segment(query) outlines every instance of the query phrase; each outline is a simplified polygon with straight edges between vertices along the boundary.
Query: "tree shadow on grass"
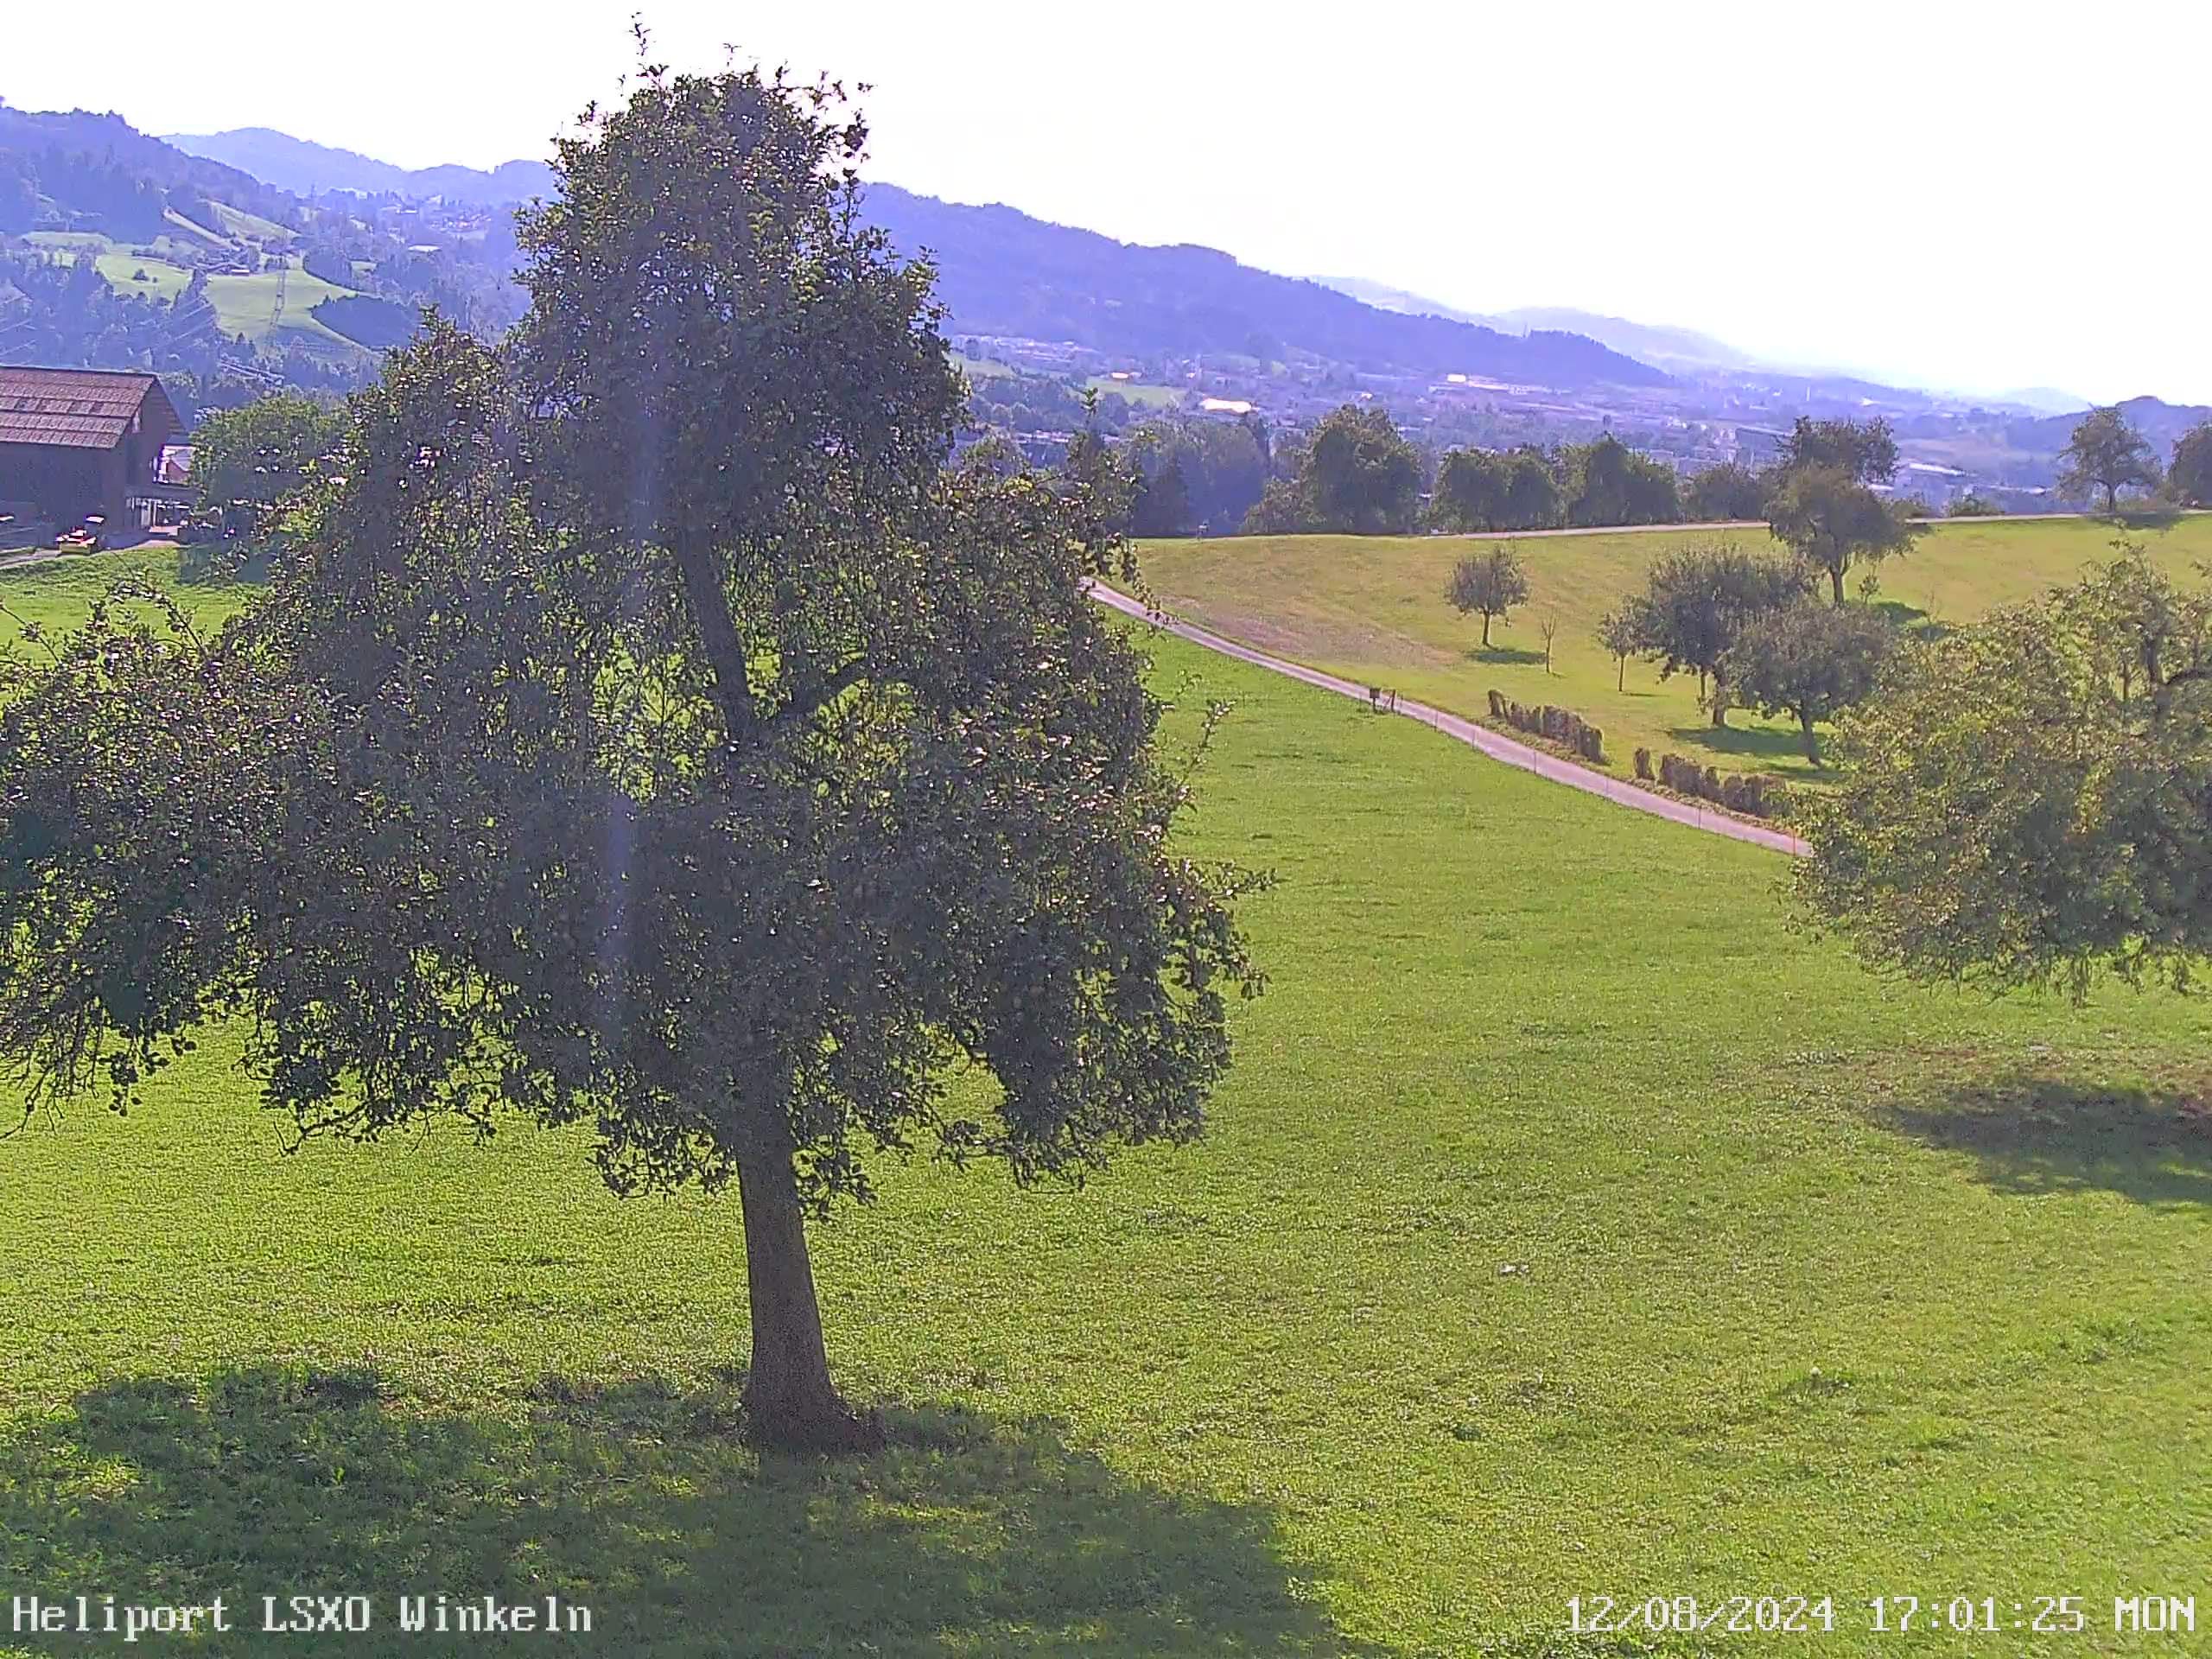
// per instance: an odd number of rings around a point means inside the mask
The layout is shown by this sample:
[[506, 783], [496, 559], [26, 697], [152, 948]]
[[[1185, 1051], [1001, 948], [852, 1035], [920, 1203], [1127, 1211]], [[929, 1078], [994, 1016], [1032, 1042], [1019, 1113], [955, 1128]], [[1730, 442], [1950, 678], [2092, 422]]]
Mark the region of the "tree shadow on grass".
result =
[[2181, 510], [2169, 506], [2125, 506], [2111, 520], [2117, 525], [2128, 531], [2148, 530], [2164, 532], [2180, 523], [2183, 516]]
[[2015, 1071], [1993, 1078], [1954, 1083], [1936, 1096], [1892, 1103], [1879, 1113], [1887, 1124], [1934, 1147], [1970, 1153], [1980, 1161], [1981, 1179], [1999, 1192], [2025, 1196], [2105, 1190], [2152, 1206], [2212, 1204], [2212, 1104], [2195, 1089], [2093, 1085]]
[[1495, 645], [1486, 648], [1478, 645], [1465, 652], [1468, 660], [1490, 665], [1541, 665], [1545, 660], [1542, 652], [1501, 645]]
[[[398, 1595], [563, 1603], [591, 1609], [592, 1634], [565, 1639], [574, 1651], [664, 1656], [962, 1655], [1374, 1656], [1385, 1650], [1345, 1638], [1301, 1588], [1268, 1511], [1149, 1488], [1120, 1475], [1044, 1420], [998, 1420], [946, 1408], [890, 1413], [893, 1446], [877, 1457], [840, 1462], [760, 1458], [739, 1440], [741, 1376], [721, 1376], [702, 1390], [647, 1378], [607, 1389], [550, 1379], [527, 1395], [459, 1411], [409, 1397], [376, 1371], [262, 1368], [112, 1382], [78, 1395], [72, 1412], [0, 1425], [0, 1548], [16, 1592], [192, 1605], [225, 1597], [234, 1631], [194, 1645], [194, 1653], [480, 1654], [484, 1637], [399, 1632]], [[377, 1625], [365, 1635], [281, 1637], [259, 1633], [260, 1595], [372, 1595]], [[54, 1647], [82, 1649], [117, 1637], [48, 1637]]]
[[1796, 733], [1770, 728], [1711, 727], [1708, 723], [1671, 727], [1669, 735], [1688, 750], [1702, 749], [1713, 754], [1771, 760], [1784, 759], [1803, 761], [1802, 739]]
[[1872, 601], [1871, 607], [1904, 632], [1920, 639], [1932, 642], [1946, 637], [1955, 631], [1952, 625], [1933, 619], [1926, 609], [1894, 599]]

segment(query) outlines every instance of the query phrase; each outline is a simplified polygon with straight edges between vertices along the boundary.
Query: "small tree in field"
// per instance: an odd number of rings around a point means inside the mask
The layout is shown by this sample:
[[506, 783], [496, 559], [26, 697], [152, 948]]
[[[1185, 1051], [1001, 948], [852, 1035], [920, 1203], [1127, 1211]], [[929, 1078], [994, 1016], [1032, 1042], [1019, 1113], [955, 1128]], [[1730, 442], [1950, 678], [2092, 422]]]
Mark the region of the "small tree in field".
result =
[[[602, 1176], [618, 1193], [737, 1186], [753, 1334], [746, 1395], [750, 1433], [772, 1444], [843, 1450], [880, 1436], [831, 1382], [804, 1223], [835, 1200], [867, 1198], [872, 1154], [1002, 1159], [1021, 1181], [1096, 1167], [1120, 1142], [1190, 1140], [1228, 1059], [1225, 997], [1258, 984], [1230, 908], [1239, 879], [1173, 855], [1169, 832], [1187, 787], [1157, 759], [1141, 658], [1084, 593], [1090, 575], [1134, 572], [1079, 480], [944, 466], [965, 399], [937, 323], [926, 267], [905, 263], [858, 217], [854, 172], [864, 136], [832, 88], [755, 73], [675, 78], [648, 69], [626, 102], [559, 146], [560, 195], [524, 222], [531, 309], [508, 354], [435, 324], [359, 397], [340, 462], [301, 511], [296, 547], [270, 594], [213, 639], [151, 630], [105, 608], [43, 668], [10, 658], [0, 702], [0, 1051], [21, 1065], [35, 1102], [103, 1080], [127, 1096], [205, 1021], [241, 1015], [247, 1069], [302, 1130], [368, 1137], [445, 1112], [487, 1131], [505, 1113], [595, 1128]], [[990, 1096], [949, 1089], [963, 1065], [996, 1080]]]
[[1625, 663], [1639, 648], [1637, 630], [1632, 607], [1617, 607], [1602, 616], [1593, 636], [1596, 643], [1617, 663], [1617, 690], [1624, 690]]
[[1553, 671], [1553, 656], [1554, 645], [1560, 625], [1556, 613], [1548, 612], [1539, 620], [1538, 631], [1543, 644], [1545, 672], [1548, 675]]
[[1530, 590], [1526, 573], [1516, 554], [1508, 547], [1497, 547], [1483, 553], [1464, 556], [1455, 565], [1446, 598], [1463, 614], [1478, 612], [1483, 618], [1482, 647], [1490, 648], [1491, 620], [1506, 616], [1512, 608], [1527, 601]]

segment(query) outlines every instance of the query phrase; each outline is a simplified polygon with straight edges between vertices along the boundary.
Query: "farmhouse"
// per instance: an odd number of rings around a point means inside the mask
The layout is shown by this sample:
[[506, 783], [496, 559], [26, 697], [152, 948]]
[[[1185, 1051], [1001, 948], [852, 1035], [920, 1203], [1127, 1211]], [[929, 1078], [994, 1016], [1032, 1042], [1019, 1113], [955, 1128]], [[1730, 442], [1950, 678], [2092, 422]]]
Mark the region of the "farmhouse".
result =
[[158, 378], [152, 374], [0, 366], [0, 502], [64, 526], [98, 513], [116, 527], [143, 522], [152, 499], [162, 493], [156, 480], [163, 449], [181, 438], [182, 423]]

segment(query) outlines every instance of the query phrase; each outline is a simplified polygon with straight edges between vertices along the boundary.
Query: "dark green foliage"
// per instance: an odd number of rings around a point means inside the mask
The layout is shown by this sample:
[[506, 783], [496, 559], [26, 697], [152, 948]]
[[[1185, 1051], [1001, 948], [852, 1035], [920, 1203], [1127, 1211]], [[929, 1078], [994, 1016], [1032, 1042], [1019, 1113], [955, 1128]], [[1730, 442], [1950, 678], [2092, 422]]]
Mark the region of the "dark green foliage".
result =
[[1413, 528], [1423, 473], [1420, 454], [1380, 405], [1346, 404], [1320, 421], [1290, 475], [1273, 480], [1244, 522], [1246, 534], [1325, 533], [1399, 534]]
[[318, 465], [339, 448], [347, 423], [342, 411], [299, 393], [280, 393], [259, 398], [234, 409], [209, 413], [194, 433], [193, 480], [205, 507], [242, 507], [252, 524], [316, 475]]
[[[511, 356], [437, 322], [357, 399], [340, 461], [295, 517], [290, 557], [266, 597], [211, 639], [105, 611], [46, 663], [10, 662], [0, 751], [0, 1051], [28, 1068], [35, 1101], [102, 1080], [128, 1096], [207, 1020], [250, 1014], [246, 1068], [301, 1130], [370, 1136], [445, 1113], [486, 1130], [504, 1114], [595, 1128], [601, 1172], [618, 1192], [740, 1185], [753, 1336], [747, 1392], [753, 1430], [767, 1439], [838, 1447], [870, 1440], [830, 1383], [804, 1229], [804, 1207], [869, 1195], [868, 1156], [911, 1149], [1007, 1161], [1019, 1180], [1083, 1173], [1123, 1141], [1189, 1140], [1228, 1061], [1225, 1000], [1259, 982], [1230, 910], [1241, 880], [1169, 855], [1168, 832], [1188, 790], [1157, 758], [1141, 658], [1084, 591], [1088, 576], [1133, 572], [1079, 481], [943, 467], [963, 401], [931, 305], [927, 269], [901, 263], [849, 210], [861, 133], [831, 87], [752, 73], [672, 78], [652, 70], [560, 149], [564, 194], [529, 222], [533, 309]], [[996, 1080], [990, 1092], [950, 1090], [961, 1065]]]
[[1914, 523], [1915, 503], [1883, 498], [1854, 473], [1841, 466], [1817, 462], [1785, 468], [1767, 507], [1771, 535], [1786, 544], [1813, 570], [1825, 573], [1830, 579], [1833, 601], [1840, 606], [1844, 599], [1843, 576], [1853, 565], [1872, 563], [1908, 550], [1925, 528]]
[[1141, 536], [1170, 536], [1187, 533], [1223, 534], [1235, 531], [1260, 499], [1268, 478], [1268, 461], [1262, 426], [1254, 418], [1238, 422], [1204, 420], [1147, 423], [1130, 436], [1127, 447], [1141, 480], [1133, 533]]
[[1675, 523], [1683, 517], [1675, 474], [1670, 467], [1635, 454], [1608, 433], [1586, 445], [1562, 447], [1553, 461], [1567, 505], [1567, 522], [1576, 528]]
[[1474, 448], [1447, 451], [1440, 461], [1428, 512], [1429, 526], [1446, 532], [1472, 533], [1554, 527], [1562, 521], [1563, 506], [1548, 459], [1538, 451], [1523, 448], [1499, 454]]
[[1564, 446], [1548, 452], [1525, 448], [1502, 453], [1468, 448], [1448, 451], [1440, 461], [1428, 512], [1430, 527], [1450, 532], [1478, 532], [1574, 526], [1625, 525], [1678, 522], [1683, 514], [1672, 468], [1633, 452], [1608, 434], [1590, 444]]
[[2175, 442], [2167, 476], [2168, 486], [2172, 498], [2181, 505], [2195, 507], [2212, 506], [2212, 420], [2199, 423]]
[[1953, 500], [1946, 509], [1947, 516], [1954, 518], [1972, 518], [2004, 516], [2005, 510], [2001, 504], [1974, 493], [1969, 493]]
[[1764, 518], [1773, 480], [1735, 463], [1725, 463], [1704, 469], [1690, 478], [1683, 490], [1684, 516], [1696, 522], [1746, 521]]
[[1659, 661], [1663, 678], [1685, 671], [1697, 673], [1714, 726], [1724, 726], [1728, 701], [1725, 658], [1745, 628], [1758, 617], [1798, 601], [1807, 590], [1807, 577], [1802, 567], [1787, 561], [1753, 555], [1726, 543], [1682, 549], [1666, 556], [1650, 568], [1644, 593], [1630, 601], [1628, 613], [1636, 650]]
[[1797, 875], [1800, 899], [1813, 916], [1840, 931], [1870, 964], [1920, 977], [2064, 988], [2080, 995], [2098, 972], [2190, 979], [2212, 945], [2212, 594], [2177, 588], [2133, 547], [2082, 582], [1896, 655], [1875, 696], [1842, 722], [1843, 785], [1810, 804], [1808, 836], [1816, 855]]
[[416, 307], [356, 294], [326, 298], [312, 307], [309, 314], [332, 331], [366, 348], [380, 352], [401, 346], [411, 339], [421, 326], [422, 314]]
[[1526, 570], [1510, 546], [1499, 546], [1480, 553], [1464, 556], [1456, 563], [1445, 597], [1461, 614], [1479, 613], [1483, 618], [1482, 647], [1490, 648], [1491, 620], [1506, 616], [1514, 607], [1525, 603], [1530, 592]]
[[1862, 484], [1887, 484], [1892, 480], [1899, 457], [1895, 437], [1886, 421], [1816, 420], [1800, 416], [1785, 443], [1782, 468], [1785, 472], [1817, 468], [1835, 469]]
[[1833, 606], [1808, 600], [1757, 618], [1747, 626], [1723, 659], [1726, 673], [1738, 702], [1768, 715], [1786, 715], [1798, 721], [1807, 759], [1817, 766], [1821, 760], [1815, 728], [1865, 699], [1874, 687], [1882, 664], [1896, 642], [1896, 629], [1883, 613], [1864, 605]]
[[2156, 491], [2162, 481], [2155, 451], [2120, 407], [2111, 406], [2090, 410], [2075, 427], [2059, 459], [2058, 488], [2075, 499], [2088, 499], [2101, 493], [2106, 513], [2117, 513], [2120, 493], [2125, 490]]

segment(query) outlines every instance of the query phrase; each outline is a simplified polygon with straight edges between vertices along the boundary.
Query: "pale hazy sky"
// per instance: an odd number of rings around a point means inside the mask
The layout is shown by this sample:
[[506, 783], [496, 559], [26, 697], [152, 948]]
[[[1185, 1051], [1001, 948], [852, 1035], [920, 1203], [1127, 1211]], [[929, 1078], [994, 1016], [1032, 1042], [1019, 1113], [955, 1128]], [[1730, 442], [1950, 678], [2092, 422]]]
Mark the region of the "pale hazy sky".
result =
[[[2212, 5], [1770, 0], [1329, 5], [1042, 0], [1028, 4], [723, 5], [652, 0], [657, 54], [681, 67], [713, 67], [722, 48], [871, 83], [872, 175], [960, 201], [996, 201], [1137, 242], [1203, 242], [1281, 272], [1361, 275], [1475, 310], [1554, 303], [1703, 328], [1760, 353], [1970, 390], [2052, 385], [2092, 397], [2212, 400], [2202, 191]], [[630, 58], [629, 5], [563, 0], [235, 0], [181, 11], [169, 0], [73, 5], [0, 0], [0, 95], [22, 108], [111, 107], [155, 133], [265, 125], [412, 166], [543, 154], [550, 134], [594, 96], [612, 93]]]

